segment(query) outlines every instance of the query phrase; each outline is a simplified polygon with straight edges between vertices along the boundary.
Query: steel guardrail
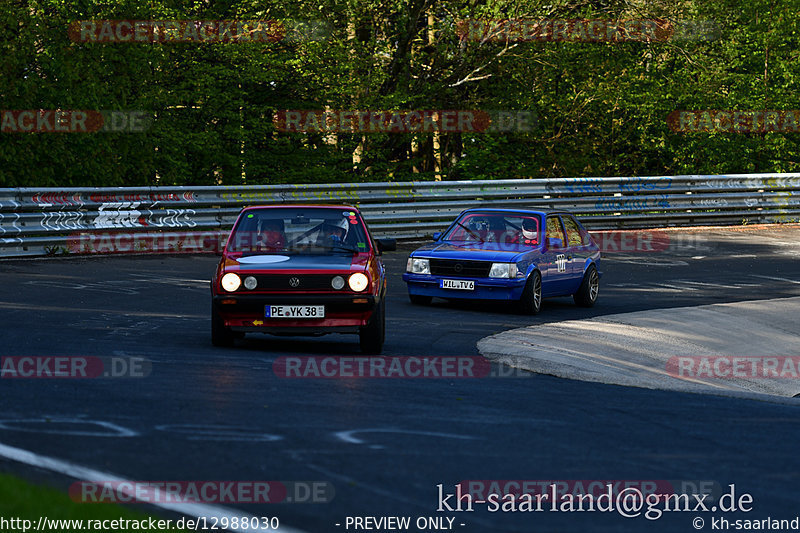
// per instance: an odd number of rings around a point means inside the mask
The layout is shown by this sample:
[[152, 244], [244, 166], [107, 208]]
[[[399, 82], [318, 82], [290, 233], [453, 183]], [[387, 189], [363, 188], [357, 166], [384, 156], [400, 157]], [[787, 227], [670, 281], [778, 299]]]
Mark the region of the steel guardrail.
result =
[[793, 222], [800, 220], [800, 174], [751, 174], [564, 178], [498, 180], [256, 185], [258, 186], [90, 188], [22, 188], [0, 189], [0, 257], [35, 256], [95, 252], [152, 252], [146, 243], [159, 238], [159, 252], [172, 246], [175, 252], [212, 252], [211, 240], [223, 241], [241, 208], [248, 205], [303, 203], [341, 203], [359, 206], [374, 234], [402, 239], [423, 238], [446, 227], [458, 212], [470, 206], [544, 207], [566, 209], [576, 213], [589, 230], [652, 228], [656, 227]]

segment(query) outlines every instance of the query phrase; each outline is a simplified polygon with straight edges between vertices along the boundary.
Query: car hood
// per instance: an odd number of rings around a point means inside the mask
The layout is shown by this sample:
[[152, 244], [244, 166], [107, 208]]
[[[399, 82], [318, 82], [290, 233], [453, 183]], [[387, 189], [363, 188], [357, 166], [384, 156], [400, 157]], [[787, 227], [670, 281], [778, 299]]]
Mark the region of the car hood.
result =
[[[230, 257], [239, 263], [238, 270], [345, 270], [362, 267], [366, 264], [368, 254], [356, 254], [336, 253], [334, 254], [296, 254], [292, 255], [270, 254], [252, 255], [241, 257]], [[237, 268], [228, 266], [227, 270], [233, 270]]]
[[498, 262], [512, 262], [518, 260], [518, 257], [533, 250], [530, 246], [493, 242], [478, 243], [472, 242], [437, 242], [422, 246], [414, 251], [414, 255], [434, 258], [449, 259], [493, 261]]

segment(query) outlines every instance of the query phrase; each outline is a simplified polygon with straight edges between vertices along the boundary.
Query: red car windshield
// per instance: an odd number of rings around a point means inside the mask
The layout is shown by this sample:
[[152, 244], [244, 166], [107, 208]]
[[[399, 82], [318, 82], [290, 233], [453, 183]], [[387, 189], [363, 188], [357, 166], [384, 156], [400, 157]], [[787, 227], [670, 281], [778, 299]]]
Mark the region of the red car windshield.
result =
[[248, 210], [240, 216], [239, 221], [229, 237], [227, 247], [227, 252], [256, 253], [312, 254], [342, 251], [355, 253], [369, 251], [368, 237], [362, 221], [355, 211], [344, 209], [316, 208], [270, 208]]
[[444, 237], [443, 240], [459, 242], [496, 242], [512, 244], [516, 243], [520, 244], [535, 245], [539, 244], [540, 221], [538, 216], [508, 213], [468, 213], [462, 216]]

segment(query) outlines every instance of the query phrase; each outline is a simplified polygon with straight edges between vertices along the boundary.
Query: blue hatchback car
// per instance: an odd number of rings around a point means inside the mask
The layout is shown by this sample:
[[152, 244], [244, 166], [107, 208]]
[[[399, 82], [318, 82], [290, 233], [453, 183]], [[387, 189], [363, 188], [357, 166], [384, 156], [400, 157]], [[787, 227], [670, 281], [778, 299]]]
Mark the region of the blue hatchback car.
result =
[[536, 314], [541, 310], [542, 298], [572, 295], [577, 306], [591, 307], [597, 300], [601, 273], [599, 269], [600, 253], [598, 246], [576, 218], [570, 212], [538, 209], [503, 209], [474, 208], [463, 211], [444, 233], [434, 233], [434, 241], [411, 252], [404, 277], [412, 304], [429, 304], [433, 298], [495, 300], [515, 302], [523, 313]]

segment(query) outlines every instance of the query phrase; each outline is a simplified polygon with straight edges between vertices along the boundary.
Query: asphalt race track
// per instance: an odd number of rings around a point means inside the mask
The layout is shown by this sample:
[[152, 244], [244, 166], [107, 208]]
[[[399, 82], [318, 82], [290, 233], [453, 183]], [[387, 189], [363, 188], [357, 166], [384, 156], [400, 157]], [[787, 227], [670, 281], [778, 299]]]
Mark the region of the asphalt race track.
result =
[[[1, 261], [0, 299], [3, 356], [138, 356], [152, 361], [152, 373], [146, 378], [76, 380], [2, 379], [0, 442], [136, 480], [249, 480], [326, 481], [336, 488], [330, 503], [235, 504], [231, 506], [251, 515], [280, 517], [281, 523], [310, 533], [344, 531], [346, 516], [454, 516], [453, 529], [465, 532], [693, 531], [692, 520], [701, 515], [709, 529], [714, 512], [673, 512], [653, 521], [607, 513], [569, 513], [437, 512], [439, 483], [450, 492], [463, 480], [708, 480], [753, 495], [753, 512], [726, 514], [728, 518], [793, 518], [800, 513], [800, 464], [796, 445], [800, 430], [799, 407], [759, 401], [604, 385], [522, 373], [501, 379], [283, 379], [272, 373], [272, 361], [283, 355], [359, 355], [356, 336], [287, 339], [253, 335], [229, 350], [210, 346], [208, 282], [218, 258], [209, 256], [68, 258]], [[800, 295], [796, 229], [762, 235], [707, 232], [701, 242], [665, 252], [605, 256], [599, 303], [590, 310], [575, 307], [570, 298], [547, 300], [540, 316], [521, 317], [504, 305], [459, 305], [437, 300], [430, 308], [410, 305], [401, 278], [409, 248], [385, 255], [390, 284], [385, 355], [477, 356], [476, 341], [488, 335], [520, 326], [634, 311]], [[74, 480], [4, 462], [2, 468], [65, 488]]]

